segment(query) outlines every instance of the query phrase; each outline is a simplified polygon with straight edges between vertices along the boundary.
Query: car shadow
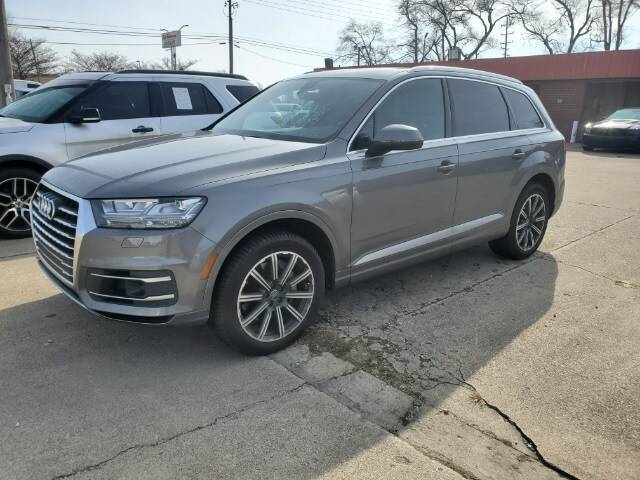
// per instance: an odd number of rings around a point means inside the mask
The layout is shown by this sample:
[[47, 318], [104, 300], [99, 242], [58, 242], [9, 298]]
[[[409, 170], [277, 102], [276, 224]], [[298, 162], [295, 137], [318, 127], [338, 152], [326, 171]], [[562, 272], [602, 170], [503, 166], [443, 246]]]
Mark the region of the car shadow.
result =
[[[102, 458], [114, 443], [121, 449], [170, 434], [176, 424], [197, 425], [205, 418], [235, 411], [241, 406], [299, 385], [301, 381], [266, 358], [242, 356], [226, 347], [207, 326], [165, 327], [128, 324], [97, 318], [60, 295], [0, 310], [0, 377], [4, 381], [0, 398], [1, 433], [5, 439], [1, 455], [31, 472], [61, 473]], [[477, 247], [438, 260], [422, 264], [329, 293], [317, 323], [299, 340], [317, 352], [327, 351], [422, 401], [417, 416], [424, 414], [546, 314], [553, 302], [557, 269], [554, 257], [542, 254], [522, 263], [500, 260], [485, 247]], [[382, 439], [379, 435], [363, 440], [334, 439], [342, 446], [314, 443], [314, 464], [299, 478], [312, 478], [360, 454]], [[277, 457], [265, 454], [260, 467], [260, 477], [282, 478], [288, 467], [276, 461]], [[292, 451], [287, 461], [297, 465], [308, 460], [306, 449]], [[302, 435], [299, 428], [282, 420], [287, 435]], [[235, 455], [212, 446], [210, 462], [220, 455]], [[265, 445], [248, 443], [245, 448], [259, 452]], [[29, 460], [20, 459], [26, 450], [30, 451]], [[309, 414], [306, 422], [321, 421]]]

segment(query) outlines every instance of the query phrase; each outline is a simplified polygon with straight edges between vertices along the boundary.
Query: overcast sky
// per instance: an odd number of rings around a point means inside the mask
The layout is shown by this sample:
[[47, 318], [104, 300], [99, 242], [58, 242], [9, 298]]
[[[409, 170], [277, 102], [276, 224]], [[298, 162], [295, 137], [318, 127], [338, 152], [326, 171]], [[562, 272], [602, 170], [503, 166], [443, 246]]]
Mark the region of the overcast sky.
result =
[[[27, 25], [48, 25], [68, 28], [113, 30], [143, 33], [149, 36], [127, 36], [42, 30], [20, 30], [26, 35], [44, 38], [49, 42], [78, 43], [83, 45], [50, 44], [63, 58], [73, 49], [88, 53], [98, 50], [108, 50], [126, 55], [130, 60], [157, 61], [167, 54], [160, 46], [160, 29], [174, 30], [184, 24], [190, 25], [183, 30], [183, 46], [178, 49], [178, 58], [199, 60], [194, 69], [220, 71], [228, 69], [228, 45], [220, 45], [227, 33], [227, 19], [225, 15], [224, 0], [182, 0], [178, 1], [158, 0], [110, 0], [106, 1], [86, 0], [5, 0], [11, 23]], [[234, 17], [234, 33], [239, 36], [239, 47], [234, 50], [235, 72], [243, 74], [265, 86], [282, 78], [297, 74], [323, 65], [323, 58], [335, 50], [339, 33], [353, 16], [360, 21], [383, 21], [388, 37], [400, 36], [393, 0], [236, 0], [239, 4]], [[516, 29], [510, 49], [510, 56], [545, 53], [541, 47], [522, 36]], [[628, 29], [632, 34], [625, 48], [640, 48], [640, 15], [636, 15]], [[501, 53], [496, 49], [483, 52], [482, 57], [497, 57]], [[257, 45], [260, 41], [277, 42], [280, 48]], [[98, 45], [94, 44], [147, 44], [143, 45]], [[210, 38], [219, 34], [224, 38]]]

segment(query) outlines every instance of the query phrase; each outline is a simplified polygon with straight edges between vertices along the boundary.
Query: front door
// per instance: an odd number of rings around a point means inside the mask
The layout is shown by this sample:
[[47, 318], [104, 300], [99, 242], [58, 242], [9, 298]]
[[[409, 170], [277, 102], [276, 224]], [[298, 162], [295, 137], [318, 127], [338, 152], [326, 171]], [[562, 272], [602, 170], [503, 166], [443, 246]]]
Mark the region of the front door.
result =
[[[378, 105], [356, 136], [349, 153], [353, 172], [353, 205], [351, 247], [352, 273], [369, 269], [420, 250], [433, 247], [442, 241], [440, 233], [451, 226], [455, 203], [456, 187], [457, 146], [452, 140], [445, 138], [445, 105], [442, 79], [416, 78], [400, 84]], [[393, 151], [380, 157], [366, 158], [364, 153], [368, 139], [375, 138], [380, 129], [391, 124], [409, 125], [419, 129], [425, 141], [422, 149], [407, 151]]]
[[65, 134], [69, 159], [73, 159], [96, 151], [146, 138], [158, 136], [162, 133], [159, 117], [155, 116], [152, 110], [148, 83], [143, 81], [120, 81], [114, 80], [107, 83], [79, 99], [70, 110], [68, 116], [84, 108], [96, 108], [100, 111], [101, 121], [94, 123], [71, 123], [67, 120], [65, 124]]

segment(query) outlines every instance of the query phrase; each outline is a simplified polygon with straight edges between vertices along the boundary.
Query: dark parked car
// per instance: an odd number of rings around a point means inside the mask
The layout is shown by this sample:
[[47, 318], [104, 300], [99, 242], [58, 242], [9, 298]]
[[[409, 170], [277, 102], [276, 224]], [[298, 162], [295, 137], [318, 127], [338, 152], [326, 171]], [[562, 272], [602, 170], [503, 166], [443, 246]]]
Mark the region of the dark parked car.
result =
[[591, 123], [587, 123], [584, 128], [582, 144], [584, 150], [590, 151], [596, 148], [627, 149], [633, 149], [640, 150], [640, 107], [638, 108], [627, 108], [616, 111], [605, 119], [599, 122]]

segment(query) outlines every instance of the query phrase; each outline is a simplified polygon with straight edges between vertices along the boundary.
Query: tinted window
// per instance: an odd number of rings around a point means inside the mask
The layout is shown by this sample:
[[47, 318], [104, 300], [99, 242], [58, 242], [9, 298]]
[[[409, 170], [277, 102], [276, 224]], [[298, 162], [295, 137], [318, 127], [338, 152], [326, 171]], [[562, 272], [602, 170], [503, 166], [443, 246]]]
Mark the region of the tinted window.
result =
[[393, 90], [377, 108], [360, 131], [351, 149], [356, 150], [366, 148], [370, 138], [374, 139], [379, 131], [386, 126], [393, 124], [402, 124], [412, 126], [419, 129], [425, 141], [445, 137], [445, 116], [442, 83], [440, 79], [422, 79], [407, 82]]
[[509, 131], [509, 119], [507, 107], [498, 87], [487, 83], [455, 79], [448, 81], [453, 108], [453, 125], [454, 135], [458, 136], [505, 131]]
[[165, 116], [195, 115], [214, 114], [222, 113], [223, 109], [219, 102], [215, 99], [209, 90], [201, 84], [197, 83], [190, 83], [177, 82], [173, 83], [162, 83], [162, 88], [165, 111]]
[[512, 129], [522, 129], [543, 127], [543, 123], [535, 109], [528, 98], [522, 93], [509, 89], [503, 89], [504, 94], [511, 107], [512, 112], [514, 116], [515, 125], [512, 125]]
[[90, 93], [79, 101], [75, 110], [86, 108], [95, 108], [99, 109], [102, 120], [110, 120], [129, 119], [150, 117], [150, 105], [148, 88], [146, 82], [110, 82], [104, 87]]
[[225, 88], [241, 103], [242, 103], [255, 95], [259, 90], [256, 86], [250, 85], [230, 85]]

